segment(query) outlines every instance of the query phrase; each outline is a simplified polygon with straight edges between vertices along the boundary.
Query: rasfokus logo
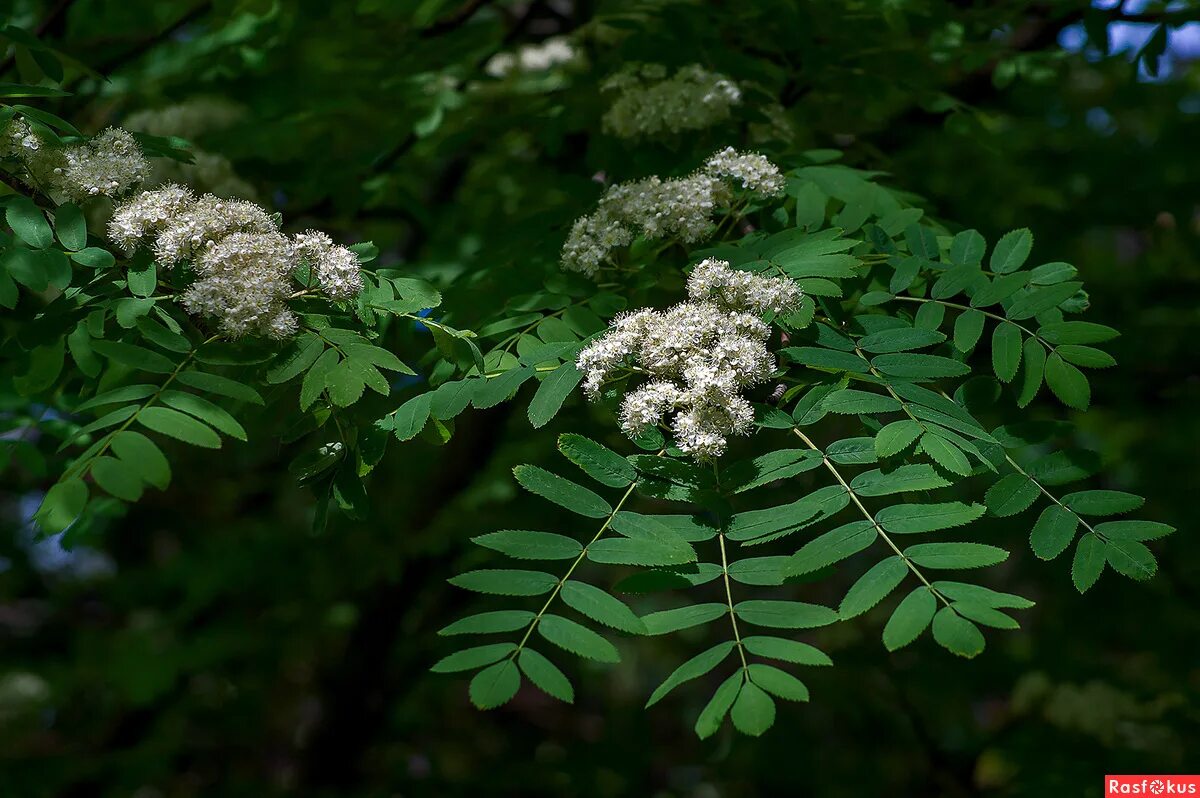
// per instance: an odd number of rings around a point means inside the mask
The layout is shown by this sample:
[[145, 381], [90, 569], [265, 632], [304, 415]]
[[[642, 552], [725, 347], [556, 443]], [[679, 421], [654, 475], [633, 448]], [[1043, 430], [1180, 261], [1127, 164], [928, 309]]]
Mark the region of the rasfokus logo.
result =
[[1166, 796], [1189, 795], [1200, 796], [1200, 775], [1106, 775], [1105, 780], [1105, 797], [1138, 795], [1139, 796]]

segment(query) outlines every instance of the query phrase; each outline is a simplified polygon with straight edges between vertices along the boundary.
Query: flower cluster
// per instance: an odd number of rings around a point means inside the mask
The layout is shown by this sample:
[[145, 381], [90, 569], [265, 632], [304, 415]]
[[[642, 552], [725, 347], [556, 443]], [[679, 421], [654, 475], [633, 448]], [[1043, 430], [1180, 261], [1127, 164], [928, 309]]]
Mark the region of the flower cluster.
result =
[[709, 158], [703, 169], [687, 177], [667, 179], [657, 177], [611, 186], [602, 197], [595, 212], [576, 221], [562, 249], [562, 267], [593, 276], [614, 249], [629, 245], [636, 233], [648, 238], [675, 237], [689, 244], [707, 237], [712, 229], [712, 218], [715, 208], [730, 204], [736, 184], [757, 197], [773, 197], [783, 193], [785, 182], [777, 167], [760, 154], [736, 152], [733, 148], [726, 148]]
[[281, 233], [277, 219], [253, 203], [206, 195], [196, 198], [190, 190], [175, 184], [144, 192], [118, 205], [109, 224], [108, 237], [129, 254], [137, 251], [145, 238], [154, 236], [154, 259], [168, 270], [188, 261], [197, 278], [183, 293], [179, 299], [190, 313], [215, 317], [222, 332], [228, 336], [261, 335], [283, 339], [295, 333], [298, 322], [287, 304], [296, 286], [293, 275], [301, 261], [306, 262], [322, 291], [333, 300], [350, 300], [363, 289], [356, 254], [334, 243], [323, 233], [311, 231], [292, 237]]
[[81, 201], [97, 196], [117, 197], [144, 180], [149, 170], [149, 164], [132, 135], [123, 129], [110, 127], [91, 139], [62, 145], [48, 142], [24, 119], [12, 117], [0, 132], [0, 156], [18, 160], [25, 169], [23, 180], [73, 201]]
[[504, 78], [515, 70], [526, 73], [544, 72], [558, 65], [569, 63], [576, 58], [576, 52], [568, 40], [562, 37], [551, 37], [541, 43], [523, 46], [515, 53], [505, 52], [497, 53], [485, 65], [485, 72], [492, 77]]
[[633, 139], [705, 128], [729, 118], [733, 107], [741, 103], [741, 91], [735, 83], [723, 75], [709, 71], [697, 64], [682, 67], [670, 78], [665, 67], [657, 64], [631, 66], [606, 80], [601, 90], [618, 92], [618, 96], [602, 119], [603, 130], [621, 138]]
[[[191, 140], [210, 132], [229, 128], [244, 115], [244, 108], [219, 98], [194, 97], [178, 103], [157, 108], [140, 110], [125, 118], [124, 125], [130, 129], [156, 136], [178, 136]], [[146, 186], [155, 186], [167, 183], [183, 183], [220, 196], [254, 199], [258, 193], [251, 184], [238, 175], [231, 161], [224, 156], [199, 149], [194, 146], [190, 149], [192, 163], [185, 163], [168, 158], [155, 159]]]
[[753, 408], [741, 392], [765, 381], [775, 368], [775, 359], [765, 346], [771, 330], [760, 316], [768, 312], [782, 313], [794, 309], [801, 299], [801, 291], [790, 279], [764, 277], [732, 270], [727, 262], [708, 259], [697, 266], [687, 281], [690, 300], [663, 311], [644, 309], [617, 317], [609, 331], [580, 352], [576, 366], [585, 374], [584, 389], [591, 398], [597, 398], [604, 383], [621, 368], [648, 375], [644, 384], [623, 396], [620, 412], [621, 429], [632, 438], [648, 428], [668, 421], [676, 446], [698, 459], [712, 459], [724, 453], [729, 435], [749, 433], [753, 423]]

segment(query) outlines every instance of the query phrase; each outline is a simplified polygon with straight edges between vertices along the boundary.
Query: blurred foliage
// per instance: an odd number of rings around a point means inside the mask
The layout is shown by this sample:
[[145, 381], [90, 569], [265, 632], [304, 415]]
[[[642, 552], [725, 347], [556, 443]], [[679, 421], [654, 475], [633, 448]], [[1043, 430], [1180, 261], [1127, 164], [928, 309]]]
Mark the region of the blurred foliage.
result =
[[[889, 656], [877, 645], [878, 618], [836, 625], [811, 636], [840, 666], [807, 676], [817, 701], [781, 712], [774, 732], [754, 742], [724, 732], [704, 742], [683, 731], [702, 705], [699, 694], [643, 713], [643, 699], [696, 641], [655, 639], [622, 649], [622, 666], [585, 674], [571, 708], [528, 688], [503, 710], [482, 714], [469, 707], [460, 683], [425, 672], [448, 649], [434, 633], [471, 603], [443, 580], [481, 561], [465, 540], [485, 529], [571, 520], [515, 499], [510, 466], [553, 456], [508, 407], [464, 415], [444, 447], [419, 439], [384, 461], [373, 476], [369, 519], [334, 518], [323, 535], [310, 534], [313, 499], [293, 482], [273, 418], [243, 418], [256, 443], [207, 452], [179, 447], [171, 491], [150, 494], [71, 551], [34, 539], [27, 520], [46, 479], [35, 467], [5, 471], [0, 559], [0, 794], [17, 796], [512, 795], [1100, 795], [1103, 773], [1194, 772], [1200, 747], [1199, 553], [1191, 532], [1200, 373], [1195, 337], [1200, 305], [1200, 70], [1170, 48], [1198, 25], [1195, 4], [1148, 5], [1129, 12], [1068, 2], [669, 2], [489, 2], [485, 0], [129, 2], [3, 2], [4, 16], [108, 78], [67, 65], [73, 95], [45, 104], [89, 133], [143, 111], [213, 97], [242, 110], [219, 124], [170, 131], [228, 159], [235, 174], [297, 226], [315, 225], [347, 240], [373, 240], [387, 256], [445, 287], [448, 318], [467, 328], [489, 313], [489, 298], [537, 288], [574, 218], [595, 205], [597, 172], [616, 180], [677, 171], [728, 142], [754, 143], [763, 125], [787, 125], [791, 152], [837, 146], [853, 166], [882, 171], [940, 216], [975, 225], [992, 241], [1010, 227], [1033, 227], [1040, 257], [1077, 263], [1088, 283], [1095, 315], [1124, 331], [1111, 349], [1123, 366], [1092, 377], [1098, 409], [1076, 416], [1081, 443], [1102, 453], [1107, 476], [1093, 485], [1147, 495], [1146, 516], [1180, 527], [1158, 577], [1145, 585], [1107, 578], [1082, 600], [1061, 573], [1033, 558], [1010, 522], [987, 522], [1017, 553], [1002, 568], [1005, 587], [1037, 600], [1021, 631], [1000, 637], [969, 668], [926, 642]], [[603, 78], [628, 62], [705, 63], [780, 104], [770, 117], [746, 111], [723, 126], [637, 147], [599, 133]], [[494, 78], [484, 67], [498, 53], [568, 33], [582, 57], [564, 69]], [[1166, 55], [1108, 51], [1115, 25], [1165, 23]], [[576, 400], [549, 427], [614, 438], [595, 410]], [[36, 80], [37, 65], [17, 46], [2, 78]], [[1061, 412], [1043, 395], [1034, 413]]]

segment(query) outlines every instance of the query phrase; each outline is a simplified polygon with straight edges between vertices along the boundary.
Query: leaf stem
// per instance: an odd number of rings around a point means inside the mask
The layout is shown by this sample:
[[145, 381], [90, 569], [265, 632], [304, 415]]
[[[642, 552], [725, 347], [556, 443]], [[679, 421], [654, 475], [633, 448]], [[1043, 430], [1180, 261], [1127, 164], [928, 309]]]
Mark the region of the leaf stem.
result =
[[1012, 324], [1028, 335], [1034, 338], [1052, 350], [1056, 349], [1054, 345], [1046, 341], [1035, 332], [1021, 324], [1005, 317], [985, 310], [943, 300], [939, 300], [920, 297], [895, 296], [895, 300], [923, 303], [931, 303], [968, 312], [972, 310], [982, 313], [984, 316], [1000, 322], [1004, 322]]
[[879, 535], [920, 581], [939, 599], [947, 606], [951, 606], [949, 600], [935, 588], [911, 560], [900, 549], [864, 505], [837, 468], [832, 463], [821, 449], [798, 428], [792, 428], [792, 432], [811, 448], [821, 454], [824, 466], [828, 470], [847, 492], [853, 502], [862, 514], [874, 527]]

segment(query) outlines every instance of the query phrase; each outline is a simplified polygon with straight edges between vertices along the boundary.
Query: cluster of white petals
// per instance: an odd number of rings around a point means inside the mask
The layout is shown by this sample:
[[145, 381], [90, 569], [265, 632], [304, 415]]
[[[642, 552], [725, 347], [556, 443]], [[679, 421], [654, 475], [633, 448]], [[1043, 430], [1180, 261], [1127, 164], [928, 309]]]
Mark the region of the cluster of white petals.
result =
[[636, 234], [653, 239], [673, 237], [687, 243], [698, 241], [711, 234], [714, 210], [731, 202], [736, 184], [755, 196], [771, 197], [783, 194], [785, 182], [777, 167], [763, 156], [755, 153], [738, 153], [730, 147], [713, 155], [702, 170], [686, 177], [664, 179], [657, 177], [610, 186], [600, 200], [595, 212], [576, 220], [563, 246], [561, 262], [564, 269], [592, 276], [602, 267], [613, 250], [630, 244]]
[[493, 77], [502, 78], [515, 71], [527, 73], [543, 72], [560, 65], [569, 63], [575, 59], [577, 54], [570, 42], [565, 37], [551, 37], [538, 44], [527, 45], [520, 48], [514, 53], [508, 52], [497, 53], [487, 63], [484, 68], [486, 73]]
[[109, 238], [129, 254], [136, 252], [147, 238], [153, 237], [154, 260], [169, 270], [184, 262], [190, 263], [196, 279], [179, 298], [189, 313], [215, 317], [221, 332], [232, 337], [259, 335], [283, 339], [295, 333], [298, 321], [287, 305], [297, 286], [293, 274], [303, 260], [323, 292], [334, 300], [350, 300], [363, 289], [356, 254], [332, 242], [326, 234], [312, 231], [292, 237], [280, 232], [278, 219], [253, 203], [240, 200], [225, 200], [208, 194], [198, 198], [185, 187], [171, 185], [143, 192], [118, 205], [108, 225]]
[[145, 179], [151, 167], [133, 136], [126, 130], [110, 127], [91, 139], [62, 145], [45, 141], [29, 123], [18, 117], [12, 117], [0, 132], [0, 157], [13, 158], [19, 161], [25, 172], [21, 177], [31, 184], [72, 201], [82, 201], [96, 196], [117, 197]]
[[647, 64], [629, 67], [606, 80], [601, 89], [618, 92], [618, 96], [602, 119], [603, 130], [621, 138], [633, 139], [702, 129], [730, 118], [732, 107], [740, 103], [742, 95], [738, 85], [723, 75], [705, 69], [697, 64], [682, 67], [671, 77], [663, 65]]
[[724, 453], [729, 435], [748, 433], [753, 425], [753, 408], [742, 392], [765, 381], [775, 368], [775, 359], [766, 346], [771, 328], [759, 317], [766, 312], [786, 312], [795, 308], [801, 297], [800, 289], [788, 278], [771, 278], [735, 271], [724, 261], [707, 260], [697, 266], [687, 284], [691, 300], [662, 311], [644, 309], [617, 317], [608, 332], [580, 352], [576, 365], [584, 374], [584, 389], [591, 398], [596, 398], [605, 382], [620, 370], [648, 375], [645, 382], [623, 396], [620, 412], [621, 429], [632, 438], [650, 427], [668, 423], [676, 446], [697, 459], [712, 459]]
[[[245, 108], [223, 99], [207, 97], [193, 97], [177, 103], [156, 108], [139, 110], [125, 118], [123, 124], [129, 129], [156, 136], [177, 136], [192, 140], [209, 132], [227, 129], [245, 115]], [[225, 156], [205, 151], [194, 146], [190, 150], [193, 162], [185, 163], [167, 158], [153, 160], [146, 186], [155, 186], [167, 183], [183, 183], [218, 196], [254, 199], [258, 193], [250, 183], [238, 175], [232, 162]]]

